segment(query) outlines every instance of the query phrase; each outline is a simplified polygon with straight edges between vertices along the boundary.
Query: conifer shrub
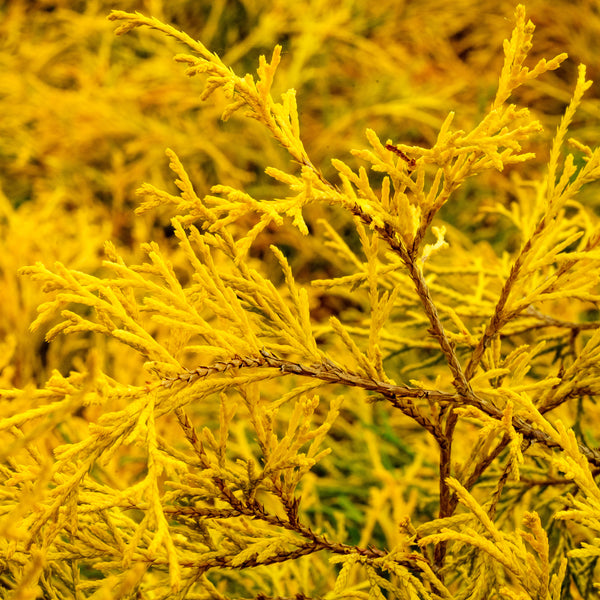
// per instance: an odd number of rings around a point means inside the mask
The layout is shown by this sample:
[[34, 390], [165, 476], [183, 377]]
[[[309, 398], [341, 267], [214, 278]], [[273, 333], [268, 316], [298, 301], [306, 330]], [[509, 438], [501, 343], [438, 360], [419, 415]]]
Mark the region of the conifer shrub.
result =
[[[571, 99], [544, 156], [540, 120], [511, 99], [561, 66], [566, 53], [527, 64], [535, 28], [519, 4], [493, 98], [472, 123], [450, 112], [429, 145], [384, 138], [369, 127], [365, 147], [323, 166], [315, 162], [305, 148], [295, 89], [272, 93], [283, 47], [260, 59], [256, 74], [240, 77], [212, 51], [179, 29], [137, 12], [112, 11], [119, 35], [145, 26], [188, 47], [188, 53], [174, 56], [190, 76], [202, 77], [202, 101], [218, 93], [228, 99], [221, 118], [248, 120], [252, 131], [262, 128], [290, 158], [261, 166], [272, 184], [250, 190], [223, 182], [200, 194], [186, 164], [173, 150], [166, 150], [176, 189], [146, 183], [139, 188], [138, 218], [170, 215], [169, 231], [154, 239], [149, 228], [140, 261], [119, 239], [105, 244], [102, 268], [91, 269], [39, 262], [20, 271], [47, 294], [30, 329], [84, 356], [67, 375], [56, 368], [45, 382], [0, 391], [0, 586], [7, 598], [272, 599], [315, 598], [530, 599], [589, 598], [599, 584], [600, 508], [597, 394], [600, 390], [598, 302], [600, 224], [587, 191], [600, 176], [600, 150], [567, 135], [590, 83], [579, 65]], [[483, 202], [496, 191], [511, 202]]]

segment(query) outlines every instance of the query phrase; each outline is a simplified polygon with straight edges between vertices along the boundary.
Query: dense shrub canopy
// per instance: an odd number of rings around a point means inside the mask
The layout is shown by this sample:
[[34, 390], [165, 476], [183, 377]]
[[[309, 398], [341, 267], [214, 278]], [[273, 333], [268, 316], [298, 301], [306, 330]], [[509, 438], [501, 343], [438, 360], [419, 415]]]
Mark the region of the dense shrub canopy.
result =
[[600, 501], [596, 395], [600, 390], [598, 177], [598, 88], [593, 86], [600, 21], [596, 2], [530, 2], [527, 8], [503, 2], [227, 1], [124, 2], [106, 18], [115, 3], [17, 0], [0, 7], [3, 133], [0, 142], [1, 310], [0, 319], [0, 587], [7, 598], [280, 599], [320, 598], [529, 599], [589, 598], [600, 581], [597, 568]]

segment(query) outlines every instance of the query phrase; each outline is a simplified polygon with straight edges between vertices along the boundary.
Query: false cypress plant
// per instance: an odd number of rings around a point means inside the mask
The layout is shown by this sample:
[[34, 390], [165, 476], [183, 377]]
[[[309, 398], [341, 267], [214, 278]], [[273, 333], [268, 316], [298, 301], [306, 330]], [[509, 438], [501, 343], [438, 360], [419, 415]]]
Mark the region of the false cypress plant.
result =
[[[304, 149], [294, 89], [275, 100], [270, 94], [282, 49], [276, 46], [269, 62], [262, 56], [256, 75], [237, 76], [199, 41], [156, 19], [115, 10], [109, 18], [120, 23], [117, 35], [145, 26], [186, 44], [191, 52], [174, 57], [192, 75], [204, 76], [203, 100], [219, 89], [230, 99], [222, 120], [239, 111], [261, 123], [292, 158], [288, 172], [267, 166], [265, 172], [279, 184], [283, 197], [263, 199], [221, 184], [201, 198], [174, 151], [167, 151], [178, 195], [144, 184], [137, 213], [173, 210], [174, 246], [147, 242], [143, 264], [127, 265], [112, 242], [106, 243], [105, 275], [94, 276], [59, 265], [23, 268], [50, 294], [32, 328], [56, 321], [45, 337], [82, 334], [119, 342], [113, 361], [128, 360], [124, 347], [143, 358], [145, 381], [135, 386], [112, 377], [97, 350], [89, 354], [87, 368], [64, 377], [56, 371], [44, 389], [3, 390], [2, 581], [15, 598], [445, 598], [555, 599], [587, 596], [598, 577], [593, 570], [600, 551], [600, 491], [595, 480], [600, 458], [584, 423], [598, 423], [594, 401], [600, 388], [598, 323], [581, 319], [598, 301], [600, 231], [597, 216], [576, 199], [582, 187], [600, 178], [600, 151], [571, 139], [572, 153], [564, 153], [567, 131], [589, 82], [581, 65], [574, 92], [551, 144], [545, 174], [528, 176], [529, 143], [542, 129], [526, 108], [510, 103], [512, 91], [559, 67], [566, 54], [525, 67], [534, 28], [518, 5], [495, 97], [480, 121], [467, 130], [453, 129], [453, 112], [447, 116], [432, 147], [397, 144], [366, 131], [369, 147], [352, 153], [370, 169], [333, 160], [338, 179], [328, 180]], [[476, 246], [439, 216], [471, 178], [508, 170], [522, 174], [512, 180], [515, 201], [494, 211], [518, 233], [515, 247]], [[320, 246], [330, 276], [299, 282], [290, 252], [278, 246], [276, 233], [292, 226], [310, 241], [305, 247], [314, 254]], [[304, 220], [314, 205], [325, 216], [348, 214], [354, 232], [338, 230], [334, 219]], [[35, 441], [50, 429], [59, 441], [49, 456]], [[327, 320], [318, 309], [324, 298], [342, 298]], [[254, 251], [267, 232], [275, 233], [266, 254]]]

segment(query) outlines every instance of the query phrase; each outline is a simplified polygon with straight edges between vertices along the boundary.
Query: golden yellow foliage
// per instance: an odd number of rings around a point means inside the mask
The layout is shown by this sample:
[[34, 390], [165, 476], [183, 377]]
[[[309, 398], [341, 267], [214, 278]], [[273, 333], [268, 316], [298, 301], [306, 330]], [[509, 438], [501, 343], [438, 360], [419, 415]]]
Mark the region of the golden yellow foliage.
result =
[[[0, 151], [7, 170], [1, 178], [3, 308], [0, 407], [0, 587], [7, 598], [363, 599], [587, 599], [600, 584], [600, 506], [597, 396], [600, 392], [600, 226], [593, 184], [600, 179], [600, 151], [589, 119], [598, 109], [585, 65], [571, 69], [562, 48], [539, 55], [524, 5], [515, 8], [511, 33], [502, 46], [489, 31], [510, 34], [507, 19], [478, 22], [474, 1], [437, 16], [434, 0], [418, 3], [304, 2], [149, 3], [150, 17], [133, 5], [110, 12], [119, 40], [91, 1], [80, 11], [68, 2], [17, 2], [4, 9], [7, 137]], [[36, 36], [50, 23], [71, 32], [66, 46], [51, 38], [34, 51]], [[165, 59], [169, 54], [205, 87], [195, 95]], [[336, 86], [366, 76], [375, 80], [345, 97], [335, 93]], [[597, 6], [585, 3], [586, 35], [600, 32]], [[140, 184], [135, 211], [130, 196], [132, 183]], [[242, 15], [253, 24], [243, 36]], [[542, 131], [558, 126], [551, 142]], [[87, 155], [87, 168], [70, 155]], [[184, 34], [186, 18], [198, 31]], [[578, 23], [567, 11], [562, 23]], [[60, 113], [64, 125], [49, 127]], [[19, 34], [31, 22], [30, 38]]]

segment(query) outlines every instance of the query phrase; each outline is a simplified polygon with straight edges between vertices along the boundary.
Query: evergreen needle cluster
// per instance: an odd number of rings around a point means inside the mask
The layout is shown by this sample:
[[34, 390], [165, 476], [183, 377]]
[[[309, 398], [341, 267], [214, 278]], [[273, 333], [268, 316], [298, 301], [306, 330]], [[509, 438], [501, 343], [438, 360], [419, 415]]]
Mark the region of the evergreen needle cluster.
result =
[[[528, 172], [529, 146], [542, 127], [527, 108], [510, 103], [514, 91], [559, 68], [566, 53], [526, 66], [535, 28], [519, 4], [511, 37], [504, 42], [504, 62], [495, 96], [479, 120], [466, 130], [454, 128], [454, 112], [446, 117], [433, 144], [426, 147], [382, 140], [372, 128], [366, 131], [367, 148], [354, 151], [354, 161], [334, 159], [335, 179], [312, 161], [303, 144], [295, 90], [271, 95], [283, 48], [260, 60], [256, 75], [239, 76], [200, 42], [155, 18], [121, 11], [110, 13], [120, 35], [144, 26], [180, 41], [189, 51], [174, 58], [204, 82], [203, 101], [218, 93], [229, 99], [222, 120], [239, 113], [260, 123], [289, 155], [289, 171], [264, 165], [281, 196], [262, 198], [223, 184], [199, 195], [183, 163], [171, 149], [167, 154], [178, 193], [142, 184], [137, 214], [172, 211], [172, 238], [163, 245], [148, 240], [142, 264], [128, 264], [114, 243], [106, 242], [102, 273], [92, 275], [58, 263], [21, 269], [48, 293], [31, 330], [43, 330], [48, 341], [64, 335], [96, 340], [85, 365], [65, 376], [56, 371], [44, 387], [0, 391], [0, 587], [13, 599], [343, 599], [458, 599], [553, 600], [589, 597], [600, 583], [600, 506], [598, 434], [585, 425], [599, 422], [595, 400], [600, 391], [600, 329], [594, 312], [600, 297], [600, 220], [578, 200], [582, 187], [600, 179], [600, 150], [566, 137], [589, 82], [580, 65], [575, 88], [550, 147], [545, 173]], [[476, 245], [442, 216], [470, 179], [502, 171], [513, 188], [513, 203], [489, 209], [500, 227], [511, 228], [519, 243], [502, 247]], [[310, 280], [295, 273], [293, 258], [304, 250], [277, 242], [277, 232], [291, 229], [320, 245], [323, 276]], [[142, 357], [144, 372], [136, 386], [111, 374], [111, 361], [130, 361], [129, 354]], [[327, 298], [338, 307], [322, 315]]]

